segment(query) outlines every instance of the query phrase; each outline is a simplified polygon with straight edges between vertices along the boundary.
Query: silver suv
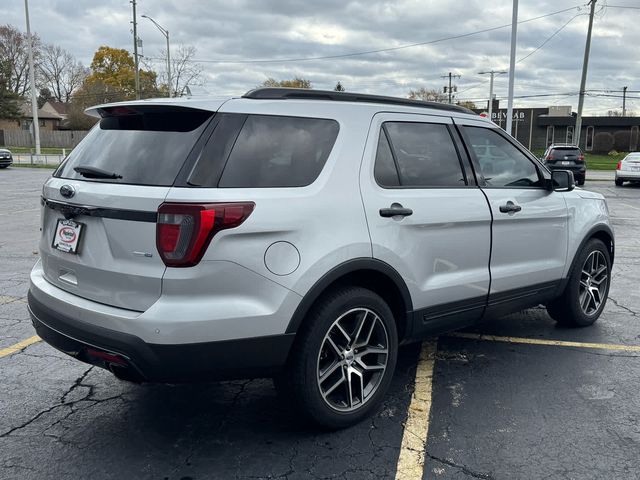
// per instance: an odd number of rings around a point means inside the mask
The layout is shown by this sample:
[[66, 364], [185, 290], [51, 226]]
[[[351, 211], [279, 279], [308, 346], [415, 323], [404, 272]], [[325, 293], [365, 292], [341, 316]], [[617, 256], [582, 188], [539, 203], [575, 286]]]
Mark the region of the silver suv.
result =
[[308, 90], [257, 89], [237, 99], [159, 99], [97, 106], [89, 111], [101, 120], [43, 186], [41, 258], [32, 270], [28, 305], [37, 333], [54, 347], [80, 360], [106, 368], [122, 379], [139, 382], [165, 382], [257, 376], [274, 377], [277, 388], [314, 422], [332, 428], [346, 427], [362, 419], [378, 406], [392, 379], [399, 345], [542, 303], [560, 324], [588, 326], [598, 318], [606, 303], [615, 246], [606, 203], [602, 195], [575, 188], [570, 171], [549, 171], [524, 148], [495, 125], [460, 107], [384, 97]]

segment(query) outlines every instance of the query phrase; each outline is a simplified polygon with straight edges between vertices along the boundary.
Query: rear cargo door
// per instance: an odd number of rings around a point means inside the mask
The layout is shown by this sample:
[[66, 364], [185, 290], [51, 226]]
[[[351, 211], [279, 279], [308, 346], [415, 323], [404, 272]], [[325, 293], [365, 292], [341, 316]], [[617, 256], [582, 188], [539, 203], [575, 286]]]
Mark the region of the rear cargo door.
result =
[[64, 290], [97, 302], [131, 310], [144, 311], [159, 298], [165, 266], [158, 255], [156, 245], [156, 229], [157, 211], [188, 157], [196, 154], [211, 124], [212, 112], [179, 107], [133, 105], [107, 108], [100, 112], [104, 116], [43, 187], [41, 254], [46, 280]]

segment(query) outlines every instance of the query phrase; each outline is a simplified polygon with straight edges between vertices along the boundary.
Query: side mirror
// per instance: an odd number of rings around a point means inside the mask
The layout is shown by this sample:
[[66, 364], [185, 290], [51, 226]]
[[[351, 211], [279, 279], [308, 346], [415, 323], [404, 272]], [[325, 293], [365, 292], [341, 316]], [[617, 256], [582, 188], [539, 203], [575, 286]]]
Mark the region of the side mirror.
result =
[[568, 170], [555, 170], [551, 172], [550, 190], [561, 192], [567, 192], [572, 191], [575, 187], [575, 182], [574, 177], [572, 172]]

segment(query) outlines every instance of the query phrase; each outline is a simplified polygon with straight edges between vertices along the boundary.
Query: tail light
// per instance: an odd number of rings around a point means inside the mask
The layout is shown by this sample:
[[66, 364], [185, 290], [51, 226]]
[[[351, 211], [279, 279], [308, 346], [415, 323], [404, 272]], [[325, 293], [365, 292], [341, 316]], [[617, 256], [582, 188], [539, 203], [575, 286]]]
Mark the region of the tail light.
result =
[[616, 170], [621, 170], [622, 162], [623, 161], [618, 161], [616, 168]]
[[583, 154], [580, 154], [578, 157], [578, 162], [584, 162], [584, 158], [585, 158]]
[[547, 161], [551, 161], [553, 160], [553, 156], [552, 155], [548, 155], [545, 159]]
[[165, 265], [173, 267], [187, 267], [196, 265], [201, 259], [211, 240], [217, 232], [226, 229], [234, 228], [242, 224], [251, 213], [256, 205], [252, 202], [199, 204], [177, 203], [163, 203], [158, 210], [158, 218], [156, 228], [156, 242], [158, 251]]

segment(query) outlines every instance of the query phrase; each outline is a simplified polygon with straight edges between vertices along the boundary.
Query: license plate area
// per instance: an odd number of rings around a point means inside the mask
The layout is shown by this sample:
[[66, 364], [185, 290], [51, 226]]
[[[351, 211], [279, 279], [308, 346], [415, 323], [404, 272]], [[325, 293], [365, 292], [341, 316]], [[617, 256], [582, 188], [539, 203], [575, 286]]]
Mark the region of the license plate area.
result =
[[564, 165], [569, 165], [573, 162], [569, 161], [563, 161], [562, 160], [561, 165], [566, 166]]
[[63, 252], [73, 254], [77, 254], [82, 234], [84, 230], [84, 224], [68, 219], [57, 219], [52, 246], [52, 247]]

